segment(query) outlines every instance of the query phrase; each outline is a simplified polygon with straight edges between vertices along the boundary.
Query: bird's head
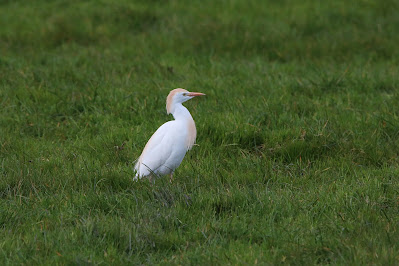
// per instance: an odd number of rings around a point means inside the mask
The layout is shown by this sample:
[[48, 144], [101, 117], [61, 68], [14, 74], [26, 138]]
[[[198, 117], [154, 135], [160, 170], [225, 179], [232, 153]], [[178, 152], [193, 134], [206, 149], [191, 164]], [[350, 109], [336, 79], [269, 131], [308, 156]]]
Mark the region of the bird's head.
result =
[[180, 104], [189, 100], [197, 96], [202, 96], [206, 95], [204, 93], [194, 92], [190, 92], [184, 89], [178, 88], [173, 90], [172, 90], [167, 97], [166, 103], [166, 107], [167, 111], [168, 114], [173, 113], [174, 105], [180, 103]]

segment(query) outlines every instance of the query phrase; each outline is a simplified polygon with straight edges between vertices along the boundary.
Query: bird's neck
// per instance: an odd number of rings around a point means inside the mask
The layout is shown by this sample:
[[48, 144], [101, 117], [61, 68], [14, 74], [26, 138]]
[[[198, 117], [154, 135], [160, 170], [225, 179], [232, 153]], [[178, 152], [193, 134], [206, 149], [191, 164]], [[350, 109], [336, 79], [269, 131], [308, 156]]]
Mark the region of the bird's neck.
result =
[[187, 108], [186, 108], [181, 104], [176, 104], [173, 113], [172, 113], [176, 121], [182, 121], [186, 124], [187, 128], [187, 132], [186, 145], [187, 150], [190, 150], [193, 146], [195, 142], [196, 138], [196, 130], [195, 123], [190, 113]]
[[193, 121], [193, 119], [190, 113], [186, 107], [185, 107], [180, 103], [176, 104], [175, 103], [174, 109], [172, 114], [176, 121], [177, 120], [186, 120]]

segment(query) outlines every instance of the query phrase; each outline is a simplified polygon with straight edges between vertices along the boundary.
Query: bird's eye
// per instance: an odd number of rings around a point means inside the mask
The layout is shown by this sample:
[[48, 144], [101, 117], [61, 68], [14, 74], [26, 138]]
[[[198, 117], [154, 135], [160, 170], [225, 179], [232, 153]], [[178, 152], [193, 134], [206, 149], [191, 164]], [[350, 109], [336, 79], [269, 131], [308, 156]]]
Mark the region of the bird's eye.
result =
[[187, 96], [187, 93], [183, 93], [183, 96]]

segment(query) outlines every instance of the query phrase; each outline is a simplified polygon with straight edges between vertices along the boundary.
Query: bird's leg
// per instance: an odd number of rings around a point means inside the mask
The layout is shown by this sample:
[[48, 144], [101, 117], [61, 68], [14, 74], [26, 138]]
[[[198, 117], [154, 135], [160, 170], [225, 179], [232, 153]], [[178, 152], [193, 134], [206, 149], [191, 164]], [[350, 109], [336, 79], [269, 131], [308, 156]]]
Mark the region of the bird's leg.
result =
[[155, 184], [155, 181], [152, 174], [151, 173], [148, 177], [149, 182], [152, 186], [154, 182]]
[[174, 172], [171, 172], [170, 175], [170, 182], [171, 184], [173, 180], [173, 176]]

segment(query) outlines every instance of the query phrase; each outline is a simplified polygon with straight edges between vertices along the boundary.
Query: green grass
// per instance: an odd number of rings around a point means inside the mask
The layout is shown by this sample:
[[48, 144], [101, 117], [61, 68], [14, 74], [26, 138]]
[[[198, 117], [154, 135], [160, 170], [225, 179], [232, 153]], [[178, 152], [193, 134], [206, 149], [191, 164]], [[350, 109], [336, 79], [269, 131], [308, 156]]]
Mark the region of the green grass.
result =
[[[235, 264], [366, 264], [393, 265], [399, 262], [399, 77], [399, 21], [397, 1], [292, 1], [172, 1], [22, 1], [0, 1], [0, 264], [52, 265], [57, 264]], [[177, 170], [172, 185], [168, 178], [158, 179], [153, 186], [147, 181], [133, 182], [133, 164], [150, 136], [161, 124], [170, 119], [165, 110], [165, 99], [169, 91], [177, 87], [206, 93], [207, 97], [190, 101], [186, 104], [195, 119], [198, 133], [197, 144]]]

